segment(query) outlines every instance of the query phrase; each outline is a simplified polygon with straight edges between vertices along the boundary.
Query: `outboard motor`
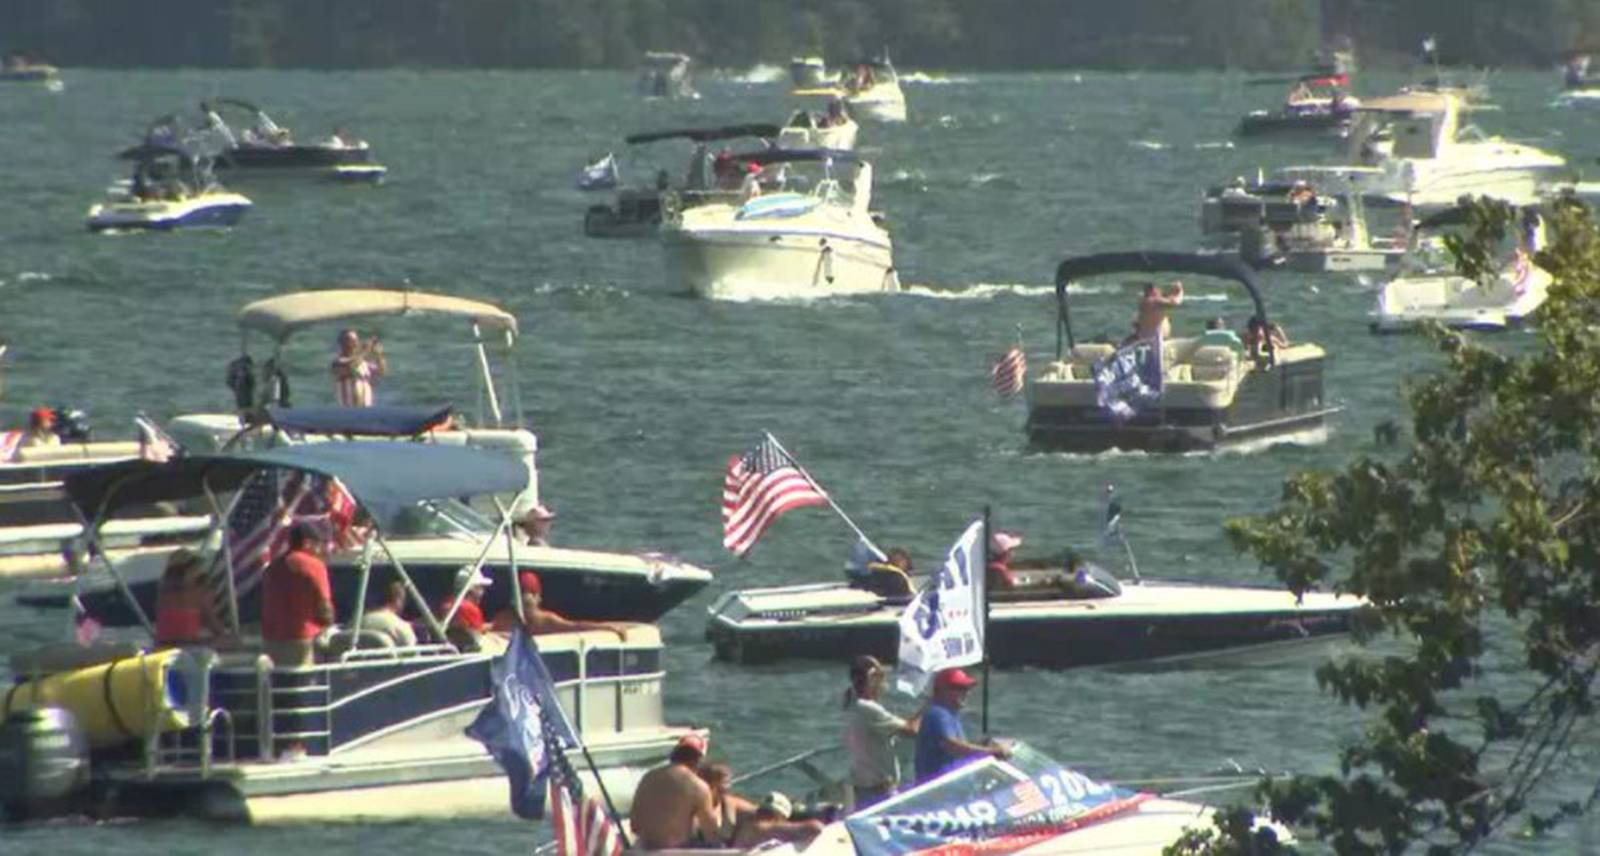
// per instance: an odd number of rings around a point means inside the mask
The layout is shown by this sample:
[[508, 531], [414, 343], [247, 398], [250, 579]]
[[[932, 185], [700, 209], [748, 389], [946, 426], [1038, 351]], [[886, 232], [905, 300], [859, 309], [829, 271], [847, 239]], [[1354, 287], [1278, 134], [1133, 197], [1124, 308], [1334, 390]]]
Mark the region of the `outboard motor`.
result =
[[86, 793], [90, 778], [88, 743], [71, 712], [62, 708], [47, 707], [14, 711], [0, 725], [0, 811], [7, 819], [18, 820], [69, 813], [76, 801]]
[[63, 443], [86, 443], [91, 440], [92, 428], [87, 413], [80, 409], [68, 409], [60, 407], [54, 408], [56, 421], [54, 430]]

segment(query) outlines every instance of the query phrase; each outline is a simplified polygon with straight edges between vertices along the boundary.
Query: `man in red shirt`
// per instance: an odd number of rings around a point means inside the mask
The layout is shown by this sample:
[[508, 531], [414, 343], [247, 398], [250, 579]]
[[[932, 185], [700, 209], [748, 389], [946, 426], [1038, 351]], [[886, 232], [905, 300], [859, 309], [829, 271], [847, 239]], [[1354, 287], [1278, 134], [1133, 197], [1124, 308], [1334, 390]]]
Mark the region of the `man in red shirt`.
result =
[[322, 545], [313, 527], [303, 523], [292, 526], [288, 536], [289, 551], [269, 566], [262, 583], [262, 629], [263, 647], [278, 668], [305, 666], [314, 663], [313, 641], [321, 631], [335, 622], [327, 567], [320, 556]]
[[460, 603], [446, 629], [448, 640], [467, 650], [478, 650], [480, 643], [480, 637], [488, 628], [488, 623], [483, 613], [481, 604], [485, 589], [492, 584], [492, 579], [472, 565], [465, 565], [458, 570], [452, 592], [440, 605], [439, 612], [441, 616], [448, 614], [458, 592], [464, 592]]

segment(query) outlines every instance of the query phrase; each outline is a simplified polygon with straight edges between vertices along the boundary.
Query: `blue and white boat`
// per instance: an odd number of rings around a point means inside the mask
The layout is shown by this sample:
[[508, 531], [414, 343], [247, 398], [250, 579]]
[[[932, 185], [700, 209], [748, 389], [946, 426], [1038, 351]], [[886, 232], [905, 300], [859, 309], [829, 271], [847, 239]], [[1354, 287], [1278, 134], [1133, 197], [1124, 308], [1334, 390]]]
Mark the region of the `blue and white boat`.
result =
[[[338, 624], [317, 637], [317, 663], [293, 667], [277, 664], [263, 651], [254, 614], [239, 595], [252, 583], [223, 548], [214, 553], [209, 582], [236, 637], [225, 644], [162, 649], [148, 643], [151, 621], [141, 610], [139, 627], [114, 643], [66, 644], [12, 657], [18, 684], [3, 695], [8, 727], [0, 730], [0, 776], [21, 776], [25, 770], [82, 770], [84, 774], [33, 781], [5, 809], [11, 816], [87, 810], [98, 815], [185, 815], [246, 822], [498, 814], [508, 810], [506, 777], [488, 753], [462, 732], [493, 695], [490, 667], [506, 643], [493, 634], [467, 638], [443, 632], [444, 616], [465, 594], [455, 589], [444, 605], [420, 595], [411, 567], [388, 534], [420, 503], [467, 493], [516, 491], [523, 480], [492, 451], [371, 441], [309, 444], [228, 456], [187, 456], [163, 464], [134, 459], [69, 477], [67, 491], [97, 532], [116, 514], [157, 500], [205, 505], [223, 528], [232, 498], [255, 480], [295, 478], [342, 485], [373, 525], [358, 568], [333, 568], [332, 575], [356, 577], [362, 597], [336, 611]], [[562, 706], [593, 757], [598, 775], [624, 812], [638, 778], [691, 729], [668, 726], [662, 715], [662, 643], [655, 627], [637, 624], [624, 632], [540, 635], [539, 644]], [[397, 648], [386, 635], [361, 630], [366, 591], [391, 579], [402, 581], [421, 643]], [[507, 569], [489, 569], [480, 560], [466, 579], [488, 570], [498, 586], [515, 587], [515, 558]], [[119, 567], [102, 568], [126, 591]], [[16, 759], [50, 759], [42, 769]]]
[[131, 157], [136, 163], [131, 181], [111, 187], [105, 202], [95, 204], [87, 211], [86, 224], [90, 231], [165, 231], [199, 228], [229, 228], [235, 225], [252, 206], [251, 200], [240, 194], [226, 190], [216, 183], [206, 160], [181, 148], [148, 145], [142, 147]]

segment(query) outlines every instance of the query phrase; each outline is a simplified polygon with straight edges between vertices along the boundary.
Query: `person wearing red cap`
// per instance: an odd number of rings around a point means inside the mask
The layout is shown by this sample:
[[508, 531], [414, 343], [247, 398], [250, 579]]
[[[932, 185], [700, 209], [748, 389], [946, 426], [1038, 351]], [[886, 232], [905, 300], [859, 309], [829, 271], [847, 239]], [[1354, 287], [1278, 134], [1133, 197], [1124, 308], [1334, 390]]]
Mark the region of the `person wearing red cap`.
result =
[[1009, 750], [997, 743], [974, 743], [967, 740], [959, 714], [968, 693], [977, 682], [961, 669], [952, 668], [940, 671], [935, 678], [930, 703], [923, 713], [917, 736], [915, 755], [916, 778], [919, 783], [936, 777], [947, 770], [960, 765], [966, 758], [988, 755], [1003, 759], [1010, 756]]
[[685, 847], [699, 837], [715, 835], [719, 825], [710, 788], [698, 774], [698, 769], [708, 750], [705, 738], [697, 733], [688, 733], [681, 738], [670, 754], [667, 763], [648, 772], [642, 777], [633, 797], [629, 821], [639, 847], [654, 850]]
[[62, 445], [60, 438], [55, 432], [56, 417], [54, 411], [47, 407], [41, 407], [31, 411], [28, 429], [19, 443], [20, 447], [45, 447]]
[[522, 571], [518, 576], [519, 595], [522, 603], [522, 615], [520, 619], [513, 604], [503, 608], [494, 617], [491, 629], [499, 633], [508, 633], [520, 624], [532, 635], [597, 630], [613, 632], [626, 642], [627, 635], [627, 624], [572, 620], [542, 606], [542, 581], [535, 571]]

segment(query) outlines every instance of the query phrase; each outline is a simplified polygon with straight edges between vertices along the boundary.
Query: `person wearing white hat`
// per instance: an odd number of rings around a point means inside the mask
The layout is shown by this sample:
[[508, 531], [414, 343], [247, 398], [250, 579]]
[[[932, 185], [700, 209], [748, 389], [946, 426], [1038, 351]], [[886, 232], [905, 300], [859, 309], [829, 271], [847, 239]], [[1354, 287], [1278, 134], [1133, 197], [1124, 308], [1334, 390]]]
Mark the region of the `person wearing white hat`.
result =
[[743, 818], [736, 829], [731, 844], [733, 849], [748, 850], [773, 841], [803, 844], [813, 840], [821, 831], [824, 825], [817, 819], [792, 820], [793, 806], [789, 798], [780, 792], [770, 792], [754, 813]]
[[543, 504], [536, 504], [527, 512], [518, 525], [526, 534], [526, 544], [533, 546], [549, 546], [549, 535], [551, 527], [556, 516], [555, 512]]
[[987, 584], [992, 589], [1008, 590], [1016, 588], [1018, 583], [1009, 565], [1014, 552], [1022, 543], [1022, 538], [1014, 533], [996, 530], [990, 537], [986, 569]]
[[487, 623], [481, 606], [484, 590], [494, 582], [475, 565], [464, 565], [456, 573], [453, 589], [439, 608], [440, 616], [447, 614], [459, 593], [461, 601], [445, 630], [453, 643], [475, 649], [480, 635], [486, 631]]

